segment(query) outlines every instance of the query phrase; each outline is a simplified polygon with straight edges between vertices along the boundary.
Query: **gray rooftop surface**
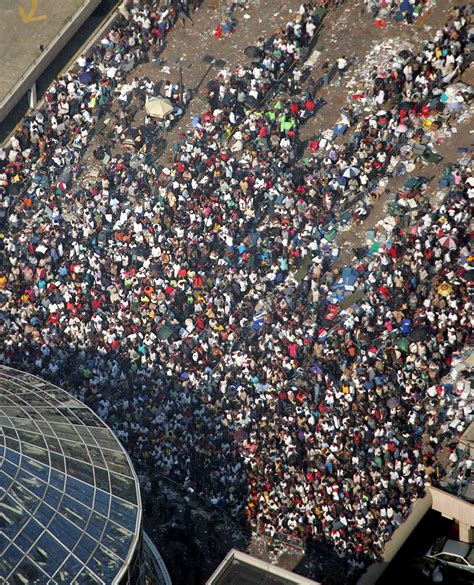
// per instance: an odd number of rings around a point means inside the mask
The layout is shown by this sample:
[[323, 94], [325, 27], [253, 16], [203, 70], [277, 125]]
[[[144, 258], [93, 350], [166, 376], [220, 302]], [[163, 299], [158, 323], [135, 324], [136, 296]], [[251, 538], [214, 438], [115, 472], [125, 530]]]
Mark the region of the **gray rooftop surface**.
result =
[[[0, 54], [2, 58], [2, 74], [0, 78], [0, 105], [4, 102], [11, 90], [20, 84], [33, 64], [49, 50], [54, 50], [55, 39], [70, 21], [85, 10], [91, 11], [91, 6], [98, 3], [93, 0], [2, 0], [1, 4], [0, 33]], [[40, 45], [44, 45], [44, 51], [39, 50]]]
[[271, 575], [260, 569], [254, 567], [250, 567], [238, 564], [235, 564], [228, 568], [228, 569], [219, 581], [219, 585], [294, 585], [295, 581], [291, 581], [281, 577]]

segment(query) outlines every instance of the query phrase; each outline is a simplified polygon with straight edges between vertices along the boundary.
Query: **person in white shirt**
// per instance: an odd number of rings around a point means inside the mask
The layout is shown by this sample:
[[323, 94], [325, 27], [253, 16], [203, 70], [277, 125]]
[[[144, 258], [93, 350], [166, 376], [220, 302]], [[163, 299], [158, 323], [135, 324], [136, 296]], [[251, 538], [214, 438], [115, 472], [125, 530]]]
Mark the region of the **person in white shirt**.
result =
[[343, 56], [337, 59], [337, 67], [340, 78], [342, 78], [347, 68], [348, 64], [348, 63], [344, 54]]

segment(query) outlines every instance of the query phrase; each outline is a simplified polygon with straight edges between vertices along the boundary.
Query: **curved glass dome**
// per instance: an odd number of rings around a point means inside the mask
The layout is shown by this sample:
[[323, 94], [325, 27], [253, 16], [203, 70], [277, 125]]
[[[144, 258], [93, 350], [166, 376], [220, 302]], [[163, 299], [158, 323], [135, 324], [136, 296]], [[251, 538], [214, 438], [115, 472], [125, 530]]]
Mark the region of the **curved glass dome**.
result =
[[139, 484], [128, 456], [110, 429], [86, 406], [61, 389], [30, 374], [0, 366], [0, 582], [25, 585], [49, 583], [106, 584], [118, 583], [125, 573], [137, 547], [141, 526], [141, 506]]

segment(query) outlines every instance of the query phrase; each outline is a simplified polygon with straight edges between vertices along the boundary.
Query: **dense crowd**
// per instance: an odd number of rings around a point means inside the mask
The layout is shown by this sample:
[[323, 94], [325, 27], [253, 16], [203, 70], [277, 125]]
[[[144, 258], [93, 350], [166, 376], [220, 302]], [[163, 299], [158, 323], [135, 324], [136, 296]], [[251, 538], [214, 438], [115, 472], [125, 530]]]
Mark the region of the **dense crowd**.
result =
[[380, 21], [394, 19], [397, 21], [405, 21], [411, 24], [425, 11], [436, 3], [436, 0], [364, 0], [367, 9], [372, 15], [376, 19]]
[[[235, 515], [244, 514], [268, 536], [280, 532], [330, 541], [341, 554], [363, 562], [378, 557], [391, 533], [404, 520], [414, 499], [423, 492], [436, 451], [435, 440], [427, 450], [423, 434], [436, 432], [457, 399], [439, 386], [454, 353], [467, 342], [470, 308], [464, 275], [467, 252], [468, 203], [474, 184], [470, 167], [458, 167], [451, 176], [453, 187], [440, 209], [424, 203], [414, 226], [388, 224], [388, 244], [358, 266], [353, 286], [364, 290], [363, 301], [339, 312], [335, 328], [328, 319], [329, 299], [342, 274], [331, 267], [324, 227], [337, 222], [348, 203], [357, 202], [356, 218], [366, 213], [370, 194], [377, 191], [392, 159], [404, 142], [425, 101], [442, 108], [439, 97], [467, 55], [469, 8], [459, 9], [419, 55], [407, 55], [397, 68], [373, 76], [373, 106], [360, 117], [345, 108], [334, 136], [313, 143], [315, 153], [301, 164], [300, 128], [317, 111], [317, 101], [310, 89], [301, 90], [305, 55], [318, 27], [315, 6], [306, 2], [282, 32], [255, 44], [255, 59], [231, 72], [224, 70], [208, 88], [209, 111], [200, 117], [175, 148], [176, 160], [155, 179], [114, 156], [102, 166], [99, 178], [88, 186], [64, 176], [65, 166], [73, 176], [97, 118], [118, 101], [125, 120], [134, 89], [148, 83], [125, 76], [144, 57], [173, 22], [167, 9], [155, 11], [151, 2], [133, 2], [127, 14], [94, 51], [92, 58], [81, 57], [78, 70], [55, 81], [43, 108], [28, 118], [0, 158], [4, 192], [14, 193], [16, 184], [29, 177], [33, 183], [11, 211], [1, 246], [0, 297], [1, 361], [42, 375], [86, 400], [112, 426], [138, 466], [172, 478], [204, 500]], [[436, 286], [447, 278], [453, 287], [448, 296], [439, 295]], [[308, 274], [295, 280], [295, 271], [310, 258]], [[342, 146], [336, 137], [351, 128], [351, 139]], [[379, 109], [390, 97], [394, 104], [388, 111]], [[447, 234], [455, 247], [444, 247]], [[277, 94], [263, 104], [271, 89]], [[341, 76], [349, 64], [343, 58]]]

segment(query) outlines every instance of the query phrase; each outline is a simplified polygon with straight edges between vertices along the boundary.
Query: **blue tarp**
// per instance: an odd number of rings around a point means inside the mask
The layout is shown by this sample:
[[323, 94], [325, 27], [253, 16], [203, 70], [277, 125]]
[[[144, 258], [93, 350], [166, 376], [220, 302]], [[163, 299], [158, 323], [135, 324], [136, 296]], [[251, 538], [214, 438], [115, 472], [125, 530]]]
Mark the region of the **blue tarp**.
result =
[[[359, 275], [359, 273], [354, 268], [344, 267], [341, 274], [341, 278], [336, 281], [331, 287], [333, 292], [340, 291], [344, 294], [346, 287], [353, 287]], [[346, 292], [352, 292], [351, 290]]]
[[348, 126], [344, 124], [337, 124], [334, 129], [333, 132], [333, 139], [339, 136], [342, 136], [347, 130]]
[[349, 286], [353, 286], [358, 277], [358, 272], [354, 269], [349, 267], [345, 267], [342, 269], [342, 273], [341, 275], [344, 285]]

